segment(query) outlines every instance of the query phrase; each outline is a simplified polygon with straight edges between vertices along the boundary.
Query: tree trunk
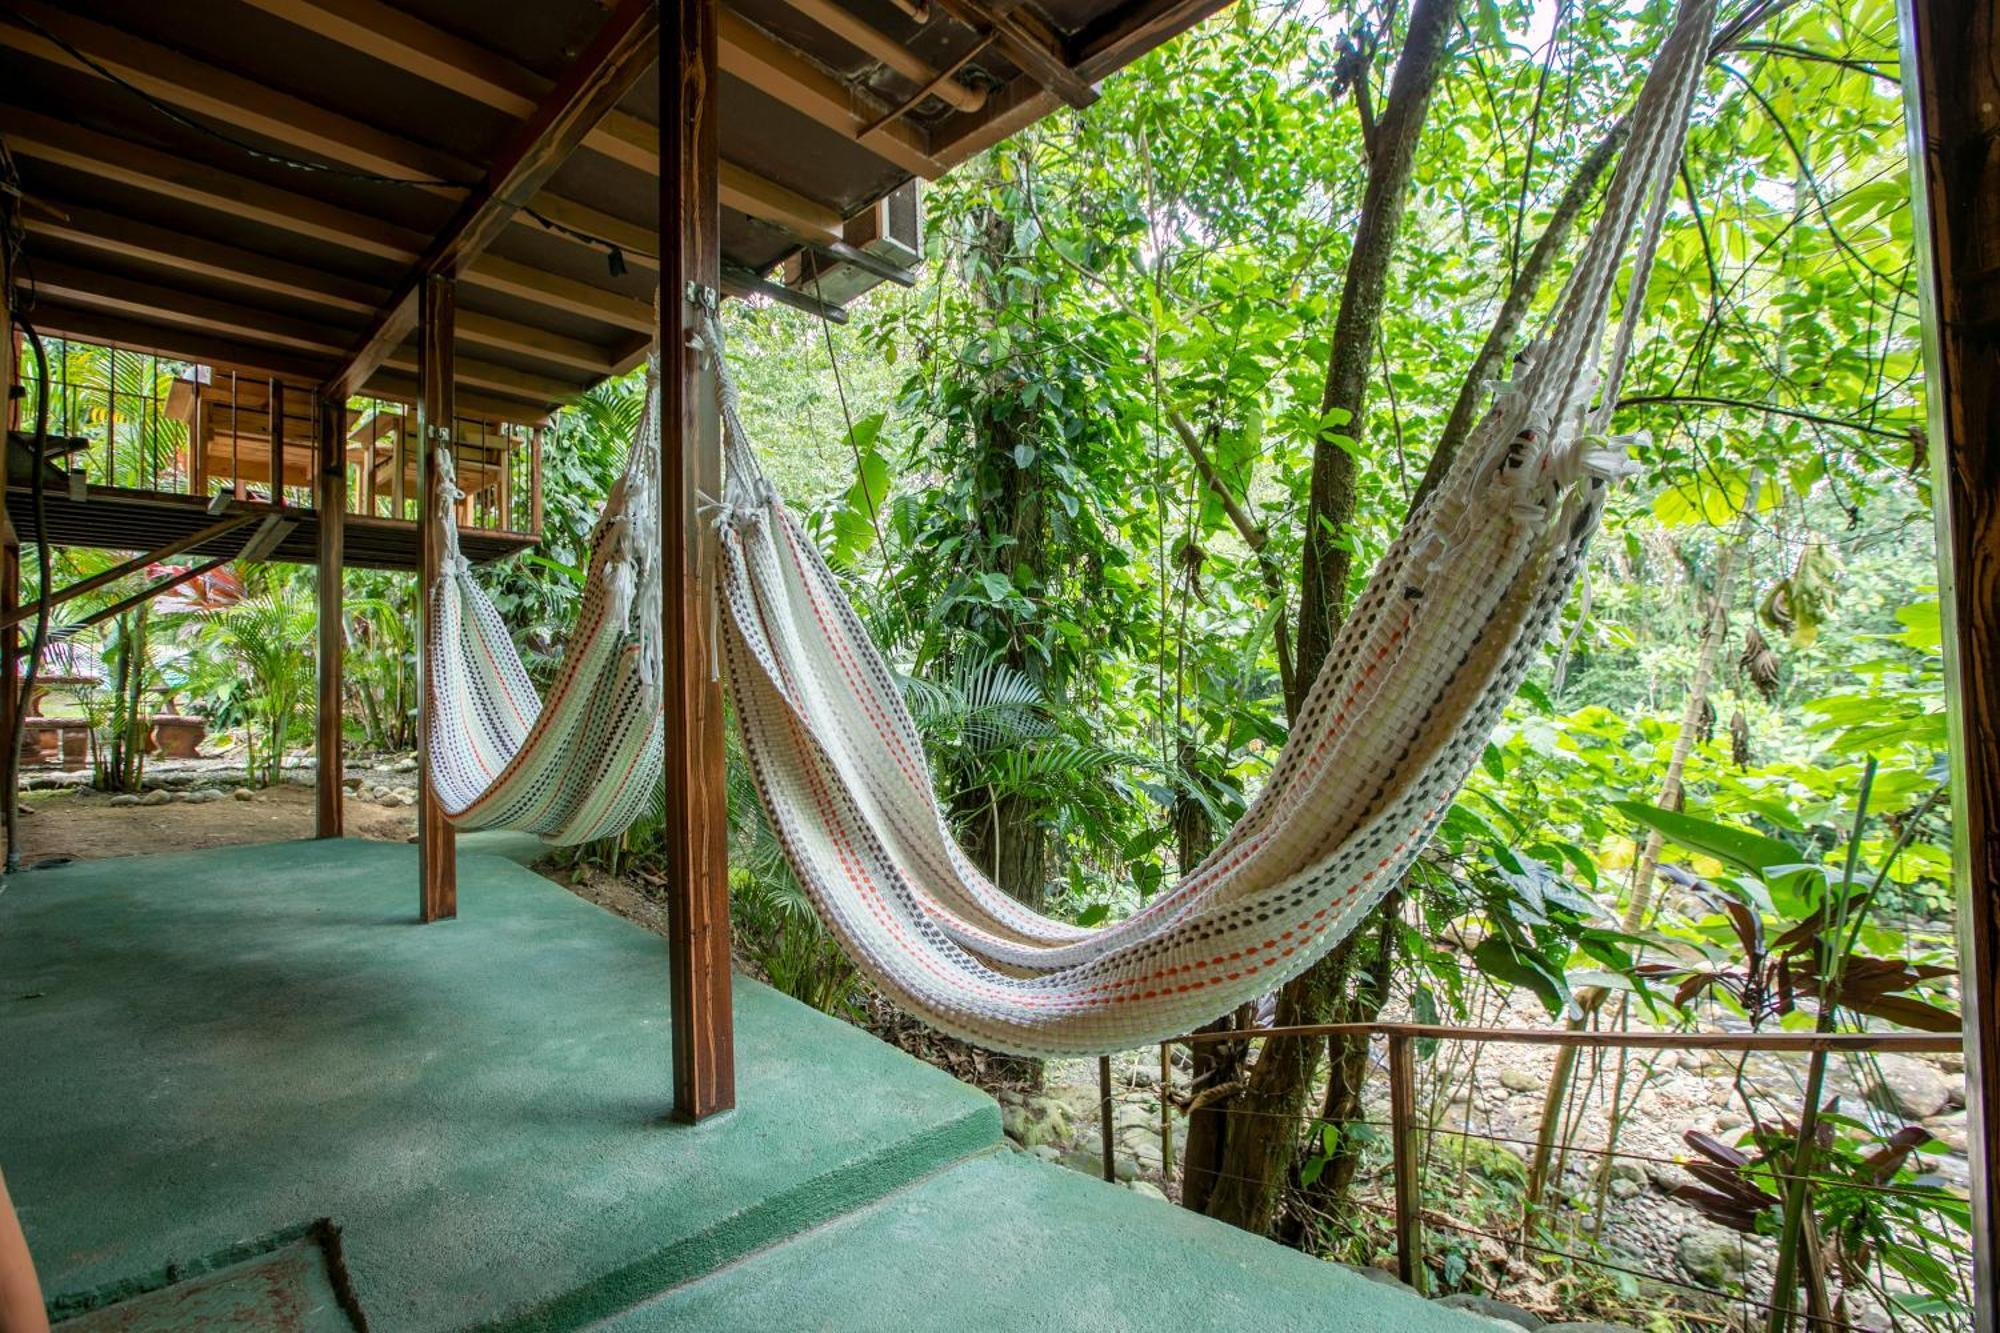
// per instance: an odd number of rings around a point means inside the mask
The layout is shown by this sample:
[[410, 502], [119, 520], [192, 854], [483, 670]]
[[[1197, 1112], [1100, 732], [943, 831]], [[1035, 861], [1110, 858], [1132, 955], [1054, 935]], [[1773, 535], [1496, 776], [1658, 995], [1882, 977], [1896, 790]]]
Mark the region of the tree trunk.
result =
[[[988, 410], [979, 414], [974, 465], [984, 499], [979, 520], [989, 549], [996, 549], [998, 567], [1022, 586], [1041, 587], [1046, 572], [1047, 528], [1042, 467], [1038, 456], [1025, 468], [1015, 459], [1016, 446], [1035, 443], [1029, 436], [1033, 420], [1023, 413], [998, 411], [998, 404], [1012, 401], [1016, 372], [1004, 363], [991, 371], [987, 382]], [[1043, 904], [1048, 878], [1048, 840], [1042, 809], [1027, 795], [976, 790], [967, 793], [959, 808], [967, 834], [967, 852], [1005, 892], [1039, 911]], [[1016, 221], [999, 207], [987, 203], [976, 215], [974, 249], [981, 262], [973, 292], [986, 309], [997, 314], [1017, 298], [1005, 273], [1016, 253]], [[1016, 624], [1003, 642], [994, 644], [1002, 660], [1034, 682], [1047, 695], [1050, 683], [1041, 658], [1023, 648], [1025, 626]]]
[[[1391, 83], [1389, 100], [1371, 138], [1368, 181], [1342, 288], [1323, 398], [1325, 410], [1346, 412], [1346, 424], [1322, 435], [1315, 443], [1293, 682], [1286, 709], [1294, 718], [1318, 673], [1345, 608], [1351, 556], [1346, 539], [1355, 507], [1356, 471], [1353, 457], [1334, 435], [1360, 430], [1391, 255], [1407, 199], [1415, 154], [1461, 0], [1416, 0]], [[1209, 1215], [1258, 1232], [1268, 1232], [1297, 1144], [1298, 1129], [1323, 1045], [1315, 1039], [1267, 1039], [1239, 1097], [1205, 1110], [1206, 1126], [1190, 1116], [1190, 1152], [1199, 1133], [1220, 1139], [1215, 1186], [1205, 1202]], [[1322, 1022], [1345, 987], [1353, 937], [1280, 990], [1275, 1021], [1280, 1025]]]
[[1337, 438], [1362, 432], [1378, 326], [1386, 295], [1388, 273], [1432, 92], [1443, 68], [1447, 39], [1457, 20], [1461, 0], [1416, 0], [1401, 53], [1396, 63], [1387, 104], [1372, 137], [1367, 184], [1346, 271], [1329, 358], [1321, 411], [1346, 413], [1344, 424], [1327, 429], [1315, 443], [1297, 633], [1294, 696], [1286, 702], [1294, 717], [1316, 677], [1344, 612], [1352, 557], [1347, 538], [1355, 503], [1356, 466], [1353, 454]]

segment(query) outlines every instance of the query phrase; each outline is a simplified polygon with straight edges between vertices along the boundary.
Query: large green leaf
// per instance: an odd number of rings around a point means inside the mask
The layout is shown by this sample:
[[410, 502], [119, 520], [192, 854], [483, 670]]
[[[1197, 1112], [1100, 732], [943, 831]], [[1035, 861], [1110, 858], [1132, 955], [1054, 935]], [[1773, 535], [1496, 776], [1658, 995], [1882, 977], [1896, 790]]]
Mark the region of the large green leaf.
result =
[[1762, 876], [1774, 868], [1799, 864], [1803, 856], [1790, 845], [1754, 832], [1628, 799], [1614, 803], [1614, 808], [1684, 848]]

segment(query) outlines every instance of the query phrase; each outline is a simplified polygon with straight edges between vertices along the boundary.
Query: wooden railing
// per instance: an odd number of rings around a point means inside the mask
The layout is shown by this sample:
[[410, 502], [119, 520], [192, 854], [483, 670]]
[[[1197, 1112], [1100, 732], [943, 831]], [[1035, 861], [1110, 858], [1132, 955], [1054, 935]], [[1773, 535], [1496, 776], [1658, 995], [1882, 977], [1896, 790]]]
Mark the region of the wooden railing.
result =
[[[1649, 1051], [1792, 1054], [1876, 1052], [1906, 1054], [1958, 1053], [1963, 1049], [1960, 1035], [1915, 1033], [1616, 1032], [1587, 1030], [1484, 1028], [1397, 1022], [1373, 1022], [1237, 1028], [1190, 1034], [1161, 1045], [1162, 1161], [1171, 1170], [1171, 1047], [1251, 1042], [1274, 1037], [1384, 1039], [1390, 1098], [1389, 1138], [1391, 1147], [1394, 1205], [1392, 1211], [1399, 1278], [1420, 1292], [1427, 1290], [1421, 1174], [1422, 1137], [1428, 1130], [1417, 1107], [1417, 1045], [1425, 1041]], [[1503, 1237], [1455, 1224], [1439, 1223], [1523, 1249], [1714, 1295], [1706, 1289], [1660, 1274], [1622, 1267], [1589, 1255], [1533, 1245], [1520, 1236]], [[1111, 1062], [1099, 1060], [1104, 1178], [1114, 1178]], [[1815, 1312], [1751, 1301], [1778, 1316], [1808, 1318], [1813, 1329], [1842, 1327]], [[1469, 1123], [1447, 1132], [1470, 1139], [1516, 1142], [1474, 1131]], [[1820, 1177], [1781, 1175], [1783, 1180], [1808, 1192]], [[1593, 1154], [1651, 1161], [1645, 1154], [1590, 1150]]]

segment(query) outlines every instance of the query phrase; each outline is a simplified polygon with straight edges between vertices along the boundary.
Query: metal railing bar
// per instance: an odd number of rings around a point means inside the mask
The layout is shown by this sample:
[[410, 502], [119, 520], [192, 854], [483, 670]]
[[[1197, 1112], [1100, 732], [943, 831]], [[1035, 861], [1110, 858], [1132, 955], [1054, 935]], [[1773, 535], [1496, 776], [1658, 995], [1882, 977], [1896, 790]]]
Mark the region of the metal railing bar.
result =
[[1192, 1033], [1170, 1039], [1175, 1044], [1194, 1045], [1278, 1037], [1375, 1036], [1489, 1043], [1564, 1046], [1613, 1049], [1714, 1050], [1795, 1053], [1819, 1051], [1890, 1051], [1904, 1053], [1957, 1053], [1963, 1049], [1962, 1035], [1906, 1032], [1870, 1033], [1760, 1033], [1611, 1032], [1556, 1029], [1494, 1029], [1406, 1023], [1347, 1023], [1235, 1029], [1231, 1031]]

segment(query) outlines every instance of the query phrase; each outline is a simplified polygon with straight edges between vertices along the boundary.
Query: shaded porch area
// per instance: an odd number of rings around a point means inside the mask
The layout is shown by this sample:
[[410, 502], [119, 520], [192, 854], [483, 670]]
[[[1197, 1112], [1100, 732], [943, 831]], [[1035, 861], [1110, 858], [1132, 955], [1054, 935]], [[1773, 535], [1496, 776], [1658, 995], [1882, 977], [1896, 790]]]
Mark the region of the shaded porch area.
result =
[[[1155, 1201], [1031, 1160], [1004, 1155], [997, 1106], [982, 1094], [856, 1030], [745, 980], [735, 988], [739, 1109], [692, 1127], [666, 1121], [669, 1029], [662, 965], [667, 941], [569, 894], [516, 863], [523, 844], [473, 838], [463, 844], [460, 917], [413, 930], [414, 847], [328, 840], [87, 863], [11, 877], [0, 899], [0, 1032], [9, 1072], [0, 1085], [0, 1160], [59, 1318], [246, 1268], [254, 1284], [288, 1272], [315, 1328], [352, 1326], [347, 1299], [374, 1329], [774, 1327], [1232, 1327], [1465, 1331], [1466, 1317]], [[326, 1240], [325, 1275], [300, 1247]]]

